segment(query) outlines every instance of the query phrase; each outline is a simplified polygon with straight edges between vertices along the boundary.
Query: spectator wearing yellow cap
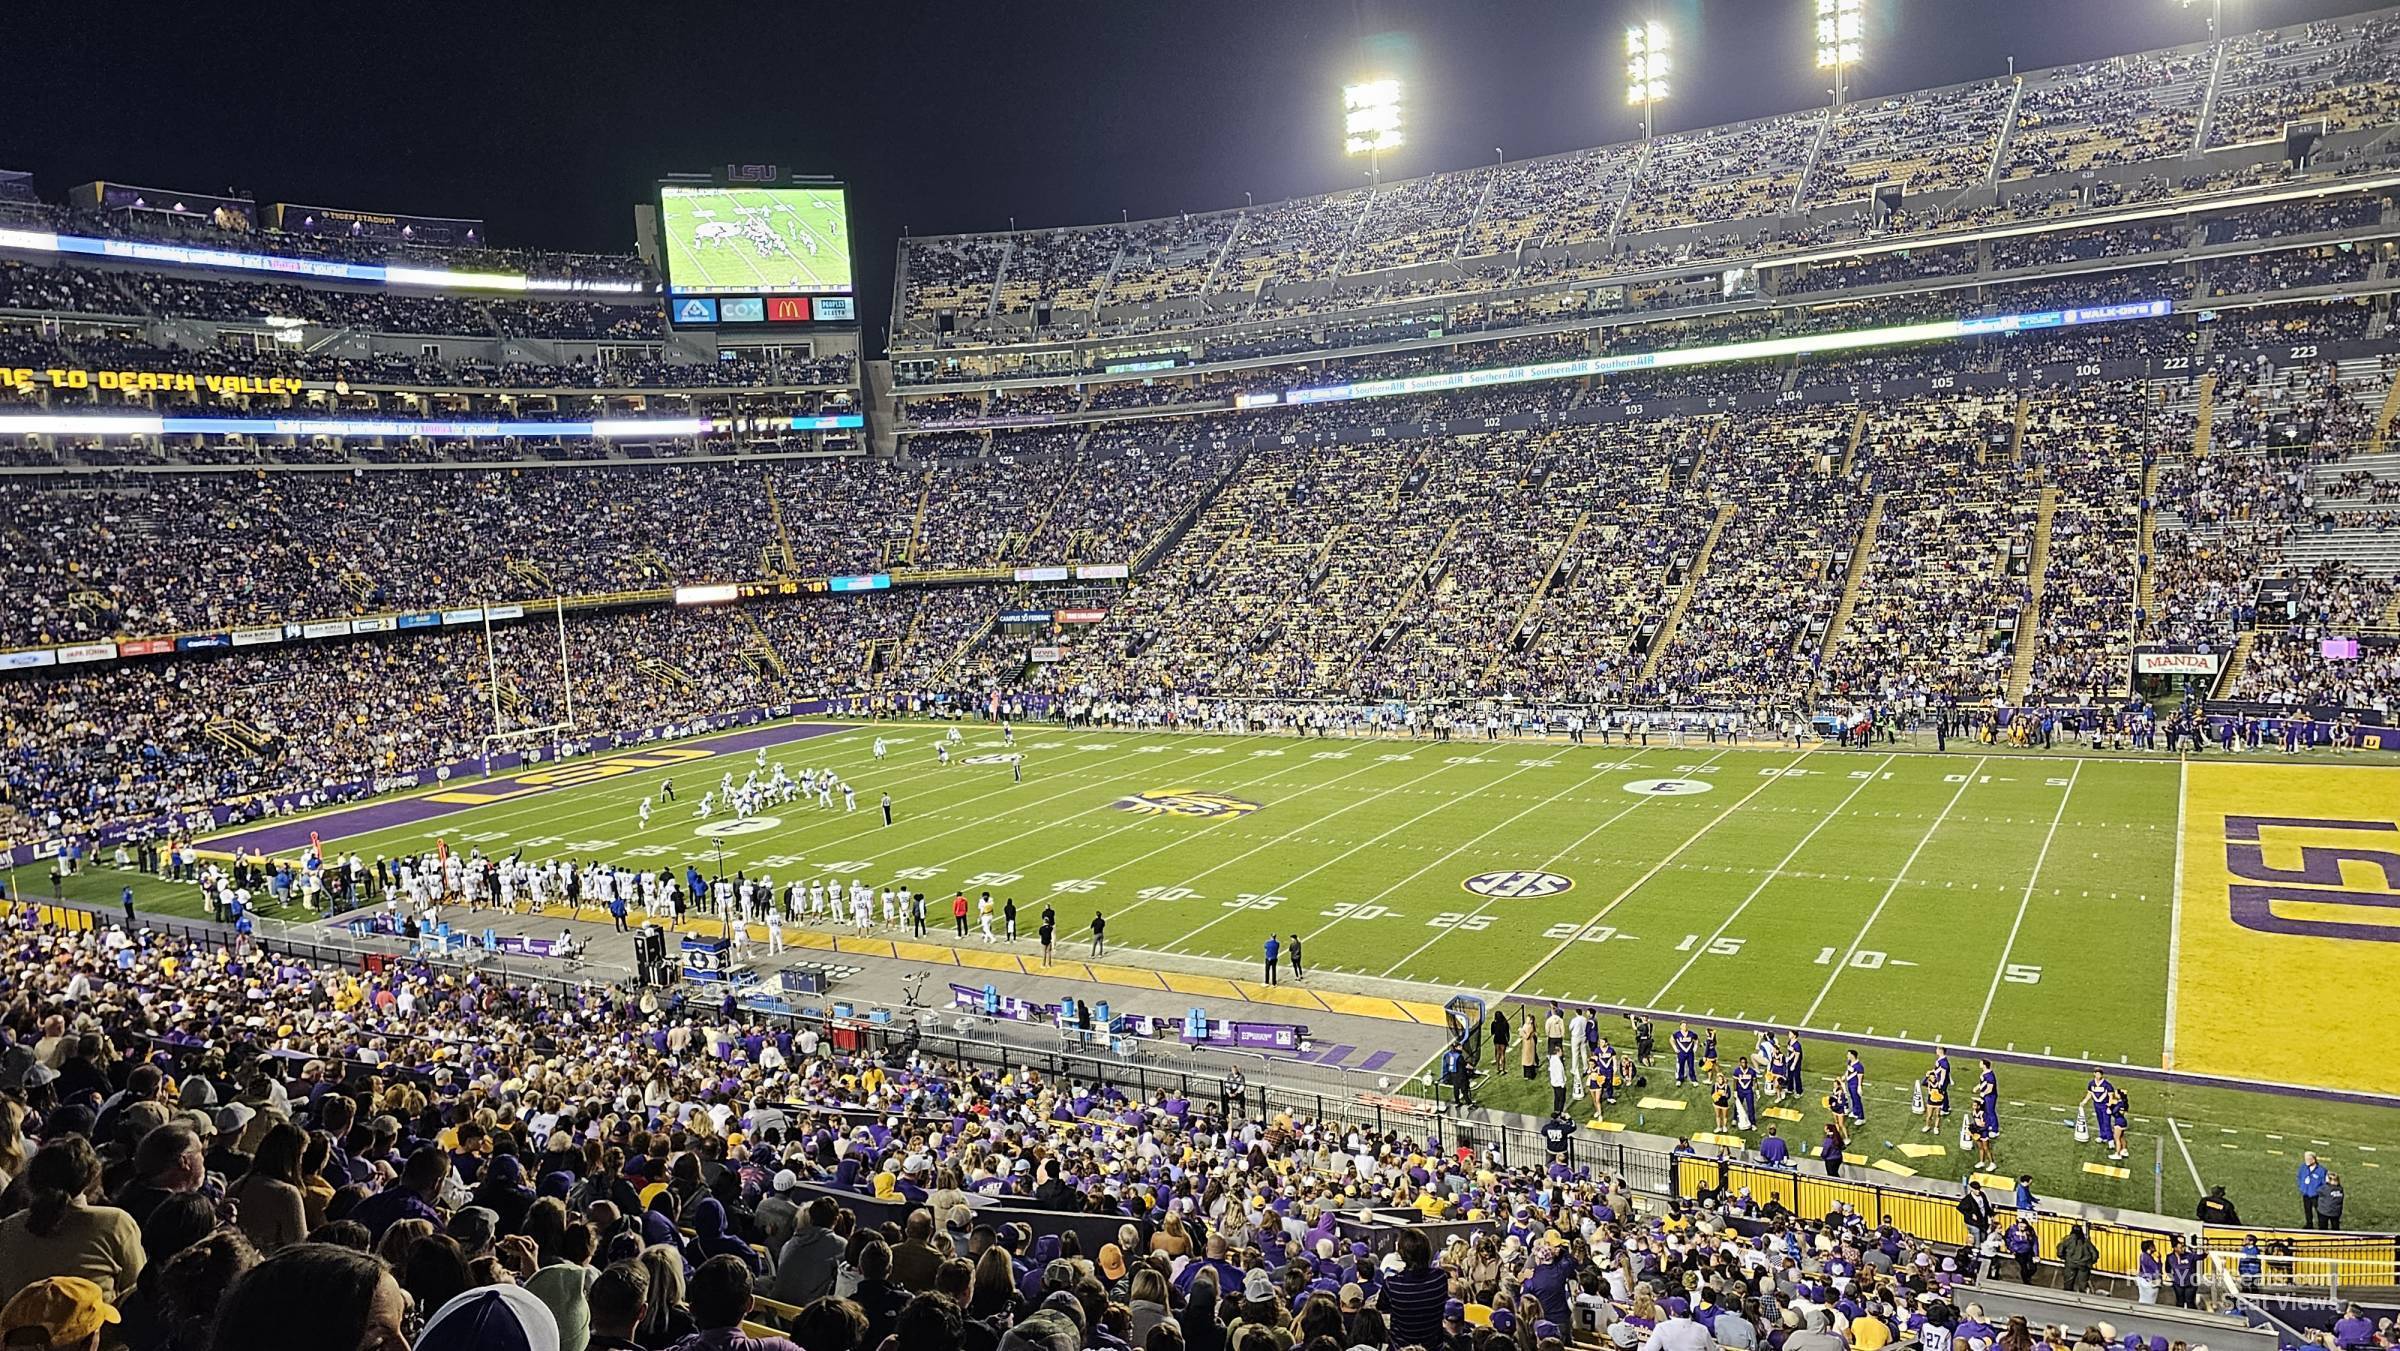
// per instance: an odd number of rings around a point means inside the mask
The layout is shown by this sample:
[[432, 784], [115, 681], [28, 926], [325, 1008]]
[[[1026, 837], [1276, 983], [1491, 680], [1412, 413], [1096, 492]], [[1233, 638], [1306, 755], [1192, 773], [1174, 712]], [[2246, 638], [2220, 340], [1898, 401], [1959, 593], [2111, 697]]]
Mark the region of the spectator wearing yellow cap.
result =
[[119, 1322], [119, 1315], [97, 1283], [80, 1277], [62, 1276], [39, 1280], [21, 1290], [0, 1309], [0, 1344], [12, 1348], [45, 1348], [49, 1351], [96, 1351], [103, 1327]]

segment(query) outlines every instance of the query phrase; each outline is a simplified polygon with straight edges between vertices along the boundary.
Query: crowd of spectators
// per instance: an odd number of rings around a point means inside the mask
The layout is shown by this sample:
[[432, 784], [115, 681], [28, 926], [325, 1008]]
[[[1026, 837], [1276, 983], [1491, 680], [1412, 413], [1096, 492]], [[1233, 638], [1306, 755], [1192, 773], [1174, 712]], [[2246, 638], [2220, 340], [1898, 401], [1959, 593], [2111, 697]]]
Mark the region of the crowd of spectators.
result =
[[[2027, 1328], [1983, 1321], [1977, 1260], [1846, 1211], [1807, 1217], [1727, 1191], [1692, 1204], [1637, 1194], [1622, 1176], [1570, 1165], [1516, 1165], [1408, 1128], [1373, 1130], [1262, 1108], [1241, 1091], [1142, 1090], [942, 1059], [891, 1040], [838, 1048], [811, 1024], [760, 1024], [704, 1001], [592, 987], [545, 989], [402, 958], [366, 971], [164, 937], [18, 926], [5, 935], [17, 976], [0, 1017], [8, 1131], [0, 1299], [46, 1280], [69, 1345], [113, 1316], [112, 1341], [136, 1351], [243, 1351], [314, 1345], [697, 1351], [957, 1346], [979, 1351], [1259, 1351], [1259, 1347], [1556, 1351], [1591, 1317], [1606, 1346], [1784, 1345], [1790, 1351], [1937, 1336], [1977, 1351], [2035, 1346]], [[1471, 1234], [1404, 1225], [1383, 1253], [1336, 1231], [1336, 1215], [1366, 1207], [1486, 1223]], [[1095, 1249], [1043, 1216], [1063, 1210], [1117, 1222]]]
[[396, 239], [359, 231], [277, 229], [239, 217], [150, 209], [64, 207], [45, 203], [26, 192], [1, 198], [13, 219], [36, 220], [62, 233], [186, 244], [241, 252], [370, 263], [402, 261], [465, 271], [516, 273], [538, 278], [658, 285], [656, 273], [642, 258], [631, 254], [596, 254], [494, 246], [469, 234], [437, 241], [416, 232]]
[[[567, 666], [562, 674], [559, 631], [546, 615], [495, 626], [488, 660], [482, 628], [245, 649], [214, 657], [50, 669], [0, 680], [0, 837], [22, 838], [33, 829], [87, 831], [101, 823], [185, 812], [264, 793], [314, 792], [479, 755], [486, 737], [572, 723], [564, 738], [685, 723], [709, 715], [872, 688], [929, 689], [979, 624], [1005, 604], [994, 588], [963, 588], [785, 600], [730, 608], [641, 608], [571, 613], [566, 624]], [[871, 662], [871, 646], [911, 639], [881, 662]]]
[[2001, 178], [2012, 180], [2121, 164], [2174, 158], [2188, 149], [2195, 137], [2212, 61], [2206, 52], [2164, 53], [2129, 56], [2057, 70], [2029, 80], [2020, 98]]

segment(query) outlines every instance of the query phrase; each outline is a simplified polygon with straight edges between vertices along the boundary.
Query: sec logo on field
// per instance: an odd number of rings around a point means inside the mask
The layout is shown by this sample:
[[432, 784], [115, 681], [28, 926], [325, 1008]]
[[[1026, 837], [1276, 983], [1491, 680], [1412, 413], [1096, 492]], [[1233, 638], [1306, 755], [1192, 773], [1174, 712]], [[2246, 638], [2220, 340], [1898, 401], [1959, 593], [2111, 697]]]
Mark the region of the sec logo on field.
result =
[[1658, 796], [1687, 795], [1709, 792], [1714, 786], [1701, 780], [1670, 778], [1635, 780], [1624, 785], [1624, 790], [1630, 793]]
[[1120, 799], [1114, 805], [1119, 809], [1145, 813], [1217, 818], [1245, 816], [1260, 809], [1261, 804], [1220, 794], [1185, 790], [1151, 790]]
[[989, 765], [1009, 763], [1014, 757], [1006, 754], [984, 754], [965, 757], [962, 763], [969, 765]]
[[1466, 879], [1462, 885], [1467, 891], [1479, 895], [1498, 898], [1544, 898], [1564, 893], [1574, 886], [1572, 878], [1545, 871], [1509, 870], [1479, 873]]
[[705, 837], [732, 835], [743, 835], [773, 830], [782, 824], [781, 818], [774, 816], [755, 816], [734, 818], [713, 822], [703, 822], [694, 827], [693, 834]]

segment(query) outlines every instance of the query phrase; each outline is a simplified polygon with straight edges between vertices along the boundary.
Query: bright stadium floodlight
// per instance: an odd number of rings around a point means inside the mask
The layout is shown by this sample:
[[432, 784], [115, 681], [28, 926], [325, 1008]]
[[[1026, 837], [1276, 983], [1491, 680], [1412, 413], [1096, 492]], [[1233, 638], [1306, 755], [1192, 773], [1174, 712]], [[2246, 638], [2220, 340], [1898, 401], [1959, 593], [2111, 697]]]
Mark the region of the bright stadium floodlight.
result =
[[1655, 105], [1670, 96], [1669, 76], [1672, 69], [1671, 36], [1665, 25], [1655, 20], [1627, 28], [1625, 35], [1627, 90], [1627, 105], [1641, 107], [1645, 140], [1654, 136]]
[[1379, 181], [1379, 153], [1404, 145], [1401, 87], [1397, 80], [1386, 78], [1344, 86], [1342, 91], [1345, 119], [1346, 152], [1352, 155], [1367, 154], [1370, 164], [1369, 176]]
[[1837, 107], [1847, 101], [1847, 76], [1849, 68], [1859, 63], [1863, 56], [1864, 0], [1816, 0], [1817, 67], [1832, 71], [1834, 80], [1833, 94]]

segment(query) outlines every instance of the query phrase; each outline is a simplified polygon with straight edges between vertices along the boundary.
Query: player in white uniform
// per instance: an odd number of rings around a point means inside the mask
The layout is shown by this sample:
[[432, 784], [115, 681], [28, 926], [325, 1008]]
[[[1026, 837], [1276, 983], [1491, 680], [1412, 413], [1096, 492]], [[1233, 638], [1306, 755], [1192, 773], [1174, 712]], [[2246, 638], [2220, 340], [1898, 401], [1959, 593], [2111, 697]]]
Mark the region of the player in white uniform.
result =
[[822, 879], [810, 881], [808, 888], [808, 911], [811, 916], [822, 916], [825, 912], [825, 891]]
[[978, 903], [978, 916], [982, 939], [988, 944], [994, 941], [993, 920], [993, 903], [987, 890], [980, 897]]
[[960, 729], [954, 725], [948, 729], [945, 740], [947, 744], [955, 745], [963, 743], [963, 739]]
[[887, 757], [887, 744], [884, 738], [879, 736], [874, 742], [873, 751], [874, 758], [879, 761]]
[[830, 779], [820, 783], [819, 802], [820, 808], [831, 811], [832, 801], [833, 785]]
[[845, 813], [854, 813], [856, 809], [856, 794], [854, 786], [845, 781], [842, 785], [842, 791], [844, 802]]
[[638, 828], [645, 831], [648, 827], [652, 808], [651, 801], [647, 796], [638, 800], [637, 805]]
[[713, 813], [715, 792], [704, 792], [703, 797], [698, 805], [696, 819], [707, 820]]

